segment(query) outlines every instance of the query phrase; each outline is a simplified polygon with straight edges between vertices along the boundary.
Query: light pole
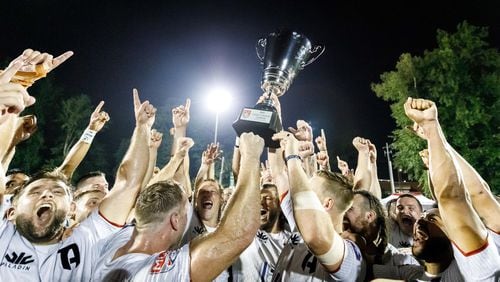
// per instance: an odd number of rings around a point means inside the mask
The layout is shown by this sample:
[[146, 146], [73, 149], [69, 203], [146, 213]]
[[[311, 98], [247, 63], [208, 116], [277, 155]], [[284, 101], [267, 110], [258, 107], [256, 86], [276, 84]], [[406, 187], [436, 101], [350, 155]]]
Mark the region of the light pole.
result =
[[[209, 92], [208, 99], [208, 105], [211, 110], [215, 111], [215, 117], [214, 140], [214, 144], [217, 144], [218, 138], [219, 114], [226, 109], [227, 109], [230, 103], [231, 97], [228, 90], [218, 87], [213, 89]], [[220, 169], [219, 180], [220, 185], [222, 181], [224, 162], [224, 156], [222, 156], [221, 167]], [[221, 154], [223, 152], [221, 149]]]
[[395, 189], [393, 173], [391, 158], [390, 155], [391, 153], [388, 142], [385, 146], [383, 149], [384, 149], [384, 154], [386, 155], [388, 163], [389, 173], [391, 188], [391, 193], [393, 194], [395, 193]]

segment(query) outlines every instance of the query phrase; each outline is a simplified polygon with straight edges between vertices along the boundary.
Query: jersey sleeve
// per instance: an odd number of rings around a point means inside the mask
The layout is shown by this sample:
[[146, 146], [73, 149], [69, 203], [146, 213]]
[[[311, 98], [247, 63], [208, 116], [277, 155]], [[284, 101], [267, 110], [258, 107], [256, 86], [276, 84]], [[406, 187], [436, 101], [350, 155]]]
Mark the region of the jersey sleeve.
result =
[[336, 281], [354, 281], [353, 278], [357, 281], [363, 281], [366, 274], [366, 267], [362, 257], [361, 252], [357, 245], [353, 241], [343, 239], [345, 248], [344, 255], [342, 262], [339, 268], [335, 271], [330, 273], [330, 276]]
[[453, 248], [454, 256], [457, 262], [458, 267], [463, 276], [468, 278], [472, 281], [499, 281], [500, 275], [500, 256], [496, 246], [491, 235], [488, 234], [487, 240], [483, 246], [477, 250], [467, 253], [462, 252], [454, 243], [452, 244]]
[[294, 232], [298, 232], [297, 227], [296, 229], [296, 224], [293, 212], [293, 207], [290, 192], [287, 192], [285, 196], [282, 198], [280, 206], [283, 213], [288, 222], [291, 231]]
[[94, 211], [77, 227], [74, 233], [78, 233], [83, 232], [88, 233], [89, 239], [93, 239], [96, 243], [97, 241], [106, 237], [120, 230], [124, 226], [114, 224], [101, 215], [98, 211]]

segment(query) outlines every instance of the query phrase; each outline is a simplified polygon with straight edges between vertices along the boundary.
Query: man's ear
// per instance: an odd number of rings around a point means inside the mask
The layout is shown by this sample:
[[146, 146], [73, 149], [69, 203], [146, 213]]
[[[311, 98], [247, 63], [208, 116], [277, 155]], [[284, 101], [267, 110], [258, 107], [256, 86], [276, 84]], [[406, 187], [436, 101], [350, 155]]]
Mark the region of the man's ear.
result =
[[180, 229], [179, 218], [179, 213], [177, 212], [173, 212], [170, 216], [170, 223], [172, 227], [173, 230], [178, 231]]
[[332, 198], [328, 197], [326, 198], [325, 198], [323, 202], [323, 206], [327, 212], [328, 211], [330, 210], [334, 207], [335, 203], [335, 200]]
[[10, 207], [7, 211], [6, 209], [4, 216], [5, 216], [7, 220], [11, 221], [15, 219], [15, 209], [14, 207]]
[[365, 213], [367, 214], [365, 216], [369, 223], [370, 221], [370, 223], [376, 220], [376, 213], [372, 210]]

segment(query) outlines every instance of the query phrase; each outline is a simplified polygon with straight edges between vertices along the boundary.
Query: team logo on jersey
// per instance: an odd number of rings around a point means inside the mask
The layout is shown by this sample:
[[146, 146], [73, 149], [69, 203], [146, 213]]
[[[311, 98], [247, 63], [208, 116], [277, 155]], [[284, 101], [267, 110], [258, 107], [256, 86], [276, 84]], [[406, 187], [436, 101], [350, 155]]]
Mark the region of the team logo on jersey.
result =
[[297, 245], [300, 241], [300, 239], [301, 239], [299, 234], [297, 233], [293, 233], [290, 238], [290, 242], [292, 245], [292, 247]]
[[152, 267], [150, 272], [153, 274], [160, 273], [164, 273], [169, 271], [174, 268], [174, 264], [180, 251], [178, 250], [172, 250], [168, 251], [165, 251], [160, 253], [156, 259]]
[[265, 243], [266, 243], [269, 238], [265, 233], [259, 230], [257, 233], [256, 237], [257, 235], [257, 239], [258, 238]]
[[205, 228], [202, 226], [195, 226], [194, 228], [194, 232], [198, 234], [199, 235], [204, 233], [205, 232]]
[[78, 267], [80, 263], [80, 255], [78, 246], [74, 243], [63, 248], [58, 250], [58, 254], [60, 254], [61, 263], [64, 269], [69, 270], [73, 269], [72, 268], [72, 264], [74, 264], [74, 268]]
[[4, 262], [0, 263], [0, 267], [7, 267], [7, 268], [20, 270], [29, 271], [31, 267], [28, 265], [35, 261], [34, 260], [31, 255], [26, 255], [26, 253], [22, 252], [18, 255], [14, 250], [12, 253], [8, 254], [5, 255], [5, 258], [6, 262]]

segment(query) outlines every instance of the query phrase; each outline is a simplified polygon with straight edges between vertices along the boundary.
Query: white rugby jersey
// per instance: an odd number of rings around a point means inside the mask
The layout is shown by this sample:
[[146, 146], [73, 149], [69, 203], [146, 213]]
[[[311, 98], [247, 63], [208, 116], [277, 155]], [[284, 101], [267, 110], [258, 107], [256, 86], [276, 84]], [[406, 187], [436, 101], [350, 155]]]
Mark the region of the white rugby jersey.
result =
[[56, 244], [48, 245], [35, 245], [30, 242], [19, 233], [14, 225], [10, 221], [3, 220], [0, 225], [0, 253], [1, 257], [0, 268], [0, 281], [89, 281], [91, 276], [91, 270], [93, 258], [93, 248], [99, 239], [103, 238], [119, 230], [119, 227], [115, 226], [108, 222], [100, 215], [95, 211], [76, 228], [74, 230], [71, 236]]
[[411, 247], [413, 243], [413, 237], [405, 234], [401, 231], [397, 222], [393, 222], [391, 225], [389, 240], [390, 241], [388, 242], [401, 251], [411, 254]]
[[285, 244], [288, 240], [291, 234], [289, 231], [282, 231], [278, 233], [269, 233], [260, 229], [253, 241], [247, 249], [243, 252], [235, 263], [234, 262], [231, 268], [233, 281], [271, 281], [279, 256]]
[[112, 260], [118, 248], [124, 245], [130, 238], [135, 226], [127, 226], [114, 235], [100, 241], [96, 249], [98, 256], [94, 263], [93, 270], [92, 281], [190, 281], [190, 268], [189, 245], [187, 244], [179, 249], [160, 252], [152, 255], [137, 253], [133, 253], [124, 255]]
[[459, 269], [466, 281], [489, 281], [496, 282], [500, 281], [500, 256], [497, 248], [493, 240], [492, 236], [488, 235], [487, 240], [484, 246], [475, 251], [470, 252], [466, 254], [459, 250], [457, 246], [452, 243], [454, 255], [456, 261]]
[[[366, 270], [366, 266], [358, 246], [353, 242], [349, 240], [344, 240], [345, 251], [342, 263], [338, 270], [330, 273], [320, 264], [315, 256], [311, 253], [298, 232], [294, 232], [285, 246], [280, 256], [273, 276], [272, 281], [308, 281], [312, 282], [321, 281], [364, 281]], [[288, 221], [294, 223], [293, 213], [290, 194], [288, 193], [282, 201], [281, 206], [283, 212]]]
[[500, 233], [496, 233], [495, 231], [488, 229], [487, 230], [488, 232], [494, 242], [495, 245], [497, 249], [500, 255]]

